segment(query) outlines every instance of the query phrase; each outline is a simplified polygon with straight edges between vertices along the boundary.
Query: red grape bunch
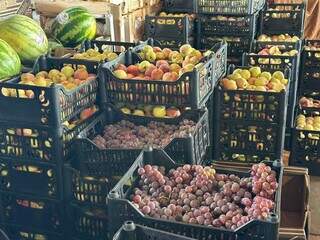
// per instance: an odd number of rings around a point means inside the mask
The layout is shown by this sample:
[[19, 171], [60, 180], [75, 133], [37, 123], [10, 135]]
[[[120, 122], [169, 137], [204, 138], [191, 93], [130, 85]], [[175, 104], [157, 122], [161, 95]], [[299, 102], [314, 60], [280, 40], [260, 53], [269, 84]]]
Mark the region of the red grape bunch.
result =
[[260, 195], [264, 189], [256, 189], [256, 185], [257, 181], [261, 182], [261, 177], [267, 173], [265, 180], [273, 178], [271, 182], [276, 182], [275, 173], [264, 164], [255, 165], [252, 169], [251, 173], [252, 177], [240, 177], [233, 174], [224, 174], [216, 173], [214, 168], [197, 165], [190, 165], [186, 164], [175, 169], [170, 169], [167, 173], [165, 167], [146, 165], [138, 169], [138, 173], [140, 178], [138, 187], [134, 189], [131, 198], [134, 205], [146, 215], [157, 218], [166, 219], [214, 227], [221, 227], [234, 230], [240, 227], [249, 221], [255, 219], [265, 220], [274, 207], [271, 195], [266, 198]]

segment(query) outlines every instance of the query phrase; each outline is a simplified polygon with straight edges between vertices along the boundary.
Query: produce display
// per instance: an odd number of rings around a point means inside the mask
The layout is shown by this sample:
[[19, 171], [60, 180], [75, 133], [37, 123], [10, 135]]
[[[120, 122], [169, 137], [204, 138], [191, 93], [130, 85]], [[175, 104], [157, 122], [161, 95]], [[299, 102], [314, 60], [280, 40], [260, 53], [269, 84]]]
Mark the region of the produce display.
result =
[[251, 177], [240, 177], [233, 174], [220, 174], [216, 173], [214, 168], [197, 165], [184, 165], [175, 169], [166, 170], [164, 166], [146, 165], [138, 169], [138, 173], [140, 177], [139, 186], [134, 189], [130, 198], [132, 202], [142, 213], [151, 217], [202, 225], [213, 227], [220, 227], [235, 230], [251, 220], [256, 219], [266, 220], [275, 207], [274, 199], [278, 184], [276, 178], [276, 172], [263, 163], [252, 165], [251, 173]]
[[[188, 17], [190, 21], [191, 20], [193, 20], [197, 17], [196, 16], [195, 14], [179, 13], [172, 13], [160, 12], [159, 15], [159, 17]], [[160, 22], [161, 24], [161, 21]]]
[[138, 148], [136, 149], [147, 147], [145, 146], [150, 146], [154, 148], [163, 148], [169, 144], [174, 138], [182, 138], [187, 137], [189, 133], [193, 133], [195, 128], [195, 123], [190, 120], [184, 119], [178, 125], [174, 125], [157, 122], [152, 121], [145, 126], [141, 125], [135, 125], [134, 123], [124, 120], [117, 123], [105, 126], [104, 130], [102, 135], [98, 135], [92, 140], [100, 149], [115, 148], [122, 148], [127, 149]]
[[193, 48], [188, 43], [180, 47], [179, 51], [172, 51], [171, 49], [167, 48], [162, 49], [158, 47], [153, 47], [149, 45], [145, 46], [139, 54], [142, 60], [140, 63], [134, 65], [126, 66], [122, 64], [118, 65], [113, 73], [117, 78], [124, 79], [152, 80], [174, 81], [178, 80], [179, 76], [186, 72], [192, 71], [205, 55], [200, 52], [200, 51]]
[[315, 131], [320, 131], [320, 116], [308, 117], [302, 114], [299, 114], [296, 119], [296, 129], [302, 130]]
[[320, 100], [306, 97], [301, 97], [299, 101], [299, 105], [302, 107], [309, 108], [319, 108], [320, 110]]
[[292, 36], [288, 34], [273, 35], [271, 36], [263, 34], [256, 39], [259, 41], [271, 42], [269, 41], [278, 42], [296, 42], [300, 40], [300, 38], [296, 36]]
[[5, 41], [16, 51], [20, 58], [21, 62], [28, 61], [32, 61], [36, 60], [39, 56], [47, 53], [48, 49], [48, 40], [44, 32], [41, 28], [37, 23], [37, 22], [26, 16], [20, 15], [14, 15], [4, 20], [0, 21], [0, 27], [1, 31], [0, 38]]
[[173, 118], [181, 116], [181, 112], [178, 108], [174, 107], [170, 107], [168, 108], [164, 106], [141, 105], [137, 106], [131, 105], [133, 106], [122, 104], [118, 104], [118, 107], [120, 107], [120, 110], [125, 114], [129, 114], [139, 116], [143, 116], [161, 118]]
[[271, 92], [280, 92], [286, 89], [286, 85], [288, 84], [288, 79], [285, 78], [283, 72], [279, 71], [276, 71], [272, 74], [269, 72], [264, 71], [263, 73], [259, 67], [251, 67], [249, 70], [245, 69], [235, 69], [232, 74], [229, 75], [225, 78], [221, 79], [220, 84], [225, 90], [245, 90]]
[[21, 69], [21, 63], [20, 59], [18, 55], [12, 47], [4, 41], [0, 39], [0, 81], [5, 79], [16, 75], [20, 73]]
[[72, 56], [73, 59], [79, 59], [97, 61], [111, 61], [118, 57], [118, 54], [114, 52], [113, 52], [109, 49], [105, 49], [101, 54], [98, 50], [94, 49], [89, 49], [84, 52], [80, 53], [77, 53]]
[[258, 55], [263, 55], [267, 56], [268, 55], [285, 56], [294, 56], [298, 54], [298, 50], [292, 49], [294, 50], [286, 51], [281, 50], [281, 46], [271, 46], [263, 49], [258, 52]]
[[75, 47], [80, 44], [85, 40], [90, 40], [94, 38], [96, 34], [96, 20], [94, 16], [89, 13], [87, 9], [80, 7], [73, 7], [66, 9], [59, 14], [58, 14], [53, 23], [51, 29], [53, 37], [60, 41], [64, 46], [69, 47]]

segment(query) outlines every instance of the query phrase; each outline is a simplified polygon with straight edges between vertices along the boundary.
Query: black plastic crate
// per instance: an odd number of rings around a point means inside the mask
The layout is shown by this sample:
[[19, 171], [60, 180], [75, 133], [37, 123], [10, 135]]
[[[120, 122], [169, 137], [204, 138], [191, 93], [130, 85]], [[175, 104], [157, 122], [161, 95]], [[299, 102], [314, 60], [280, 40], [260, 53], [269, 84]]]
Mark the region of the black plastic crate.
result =
[[8, 236], [10, 240], [59, 240], [64, 239], [64, 235], [60, 233], [55, 233], [43, 231], [42, 229], [33, 229], [27, 226], [22, 226], [8, 225], [0, 226], [3, 229]]
[[145, 30], [144, 34], [149, 38], [153, 38], [158, 40], [162, 38], [166, 38], [168, 36], [175, 37], [176, 39], [187, 38], [187, 37], [195, 34], [195, 16], [185, 16], [181, 17], [175, 16], [146, 16], [145, 19], [145, 25], [144, 23]]
[[251, 46], [251, 52], [255, 52], [255, 53], [265, 48], [269, 48], [273, 46], [277, 46], [281, 51], [287, 51], [296, 50], [300, 52], [301, 50], [302, 45], [302, 41], [301, 40], [294, 42], [276, 41], [265, 41], [253, 40]]
[[85, 51], [89, 49], [95, 49], [99, 51], [100, 53], [104, 51], [106, 49], [110, 50], [118, 54], [119, 54], [127, 50], [132, 47], [134, 47], [139, 44], [136, 42], [119, 42], [115, 41], [99, 40], [87, 40], [82, 43], [82, 47], [81, 51]]
[[23, 228], [36, 229], [40, 229], [45, 232], [49, 233], [53, 233], [64, 234], [65, 230], [65, 213], [64, 206], [63, 202], [59, 201], [49, 200], [42, 198], [38, 198], [34, 196], [30, 196], [13, 194], [1, 192], [0, 199], [0, 224], [13, 226], [19, 229]]
[[297, 36], [302, 37], [304, 30], [305, 8], [305, 3], [298, 4], [294, 3], [271, 3], [266, 6], [262, 12], [261, 23], [260, 27], [261, 33], [273, 34], [280, 33], [289, 33]]
[[108, 216], [106, 208], [102, 209], [89, 207], [80, 207], [76, 205], [69, 204], [67, 209], [68, 219], [68, 239], [79, 240], [105, 240], [109, 239], [108, 232]]
[[133, 221], [128, 221], [124, 223], [124, 224], [113, 237], [112, 240], [150, 240], [148, 239], [157, 240], [196, 240], [193, 238], [191, 238], [180, 235], [175, 234], [153, 228], [145, 227], [147, 226], [137, 225], [132, 222]]
[[63, 160], [67, 159], [72, 156], [72, 144], [71, 140], [75, 138], [94, 118], [94, 115], [73, 128], [70, 129], [64, 125], [62, 128], [45, 126], [39, 126], [35, 124], [29, 124], [9, 122], [0, 122], [0, 158], [9, 159], [12, 161], [27, 161], [31, 163], [46, 163], [59, 164], [63, 162]]
[[[181, 46], [185, 44], [189, 44], [194, 47], [197, 45], [196, 42], [196, 40], [194, 36], [183, 36], [179, 38], [173, 38], [172, 36], [168, 35], [167, 36], [157, 37], [154, 38], [158, 39], [155, 41], [159, 44], [158, 45], [164, 48], [169, 48], [173, 50], [178, 50]], [[147, 39], [154, 36], [155, 35], [148, 36], [145, 34], [144, 38]]]
[[204, 15], [199, 17], [200, 21], [200, 30], [202, 34], [208, 36], [212, 35], [235, 36], [255, 36], [257, 29], [257, 24], [259, 16], [259, 12], [254, 14], [241, 16], [219, 16], [213, 15], [215, 16], [210, 16]]
[[165, 12], [174, 13], [197, 13], [197, 9], [198, 5], [197, 4], [197, 0], [164, 0], [164, 5], [163, 7]]
[[113, 71], [118, 64], [131, 65], [139, 62], [140, 57], [135, 53], [142, 49], [147, 43], [142, 44], [133, 49], [134, 52], [128, 51], [113, 61], [103, 64], [100, 72], [105, 90], [106, 99], [102, 100], [105, 102], [117, 103], [119, 102], [126, 103], [159, 105], [187, 107], [191, 107], [197, 109], [205, 104], [205, 103], [210, 96], [213, 90], [215, 82], [219, 79], [218, 76], [222, 76], [224, 72], [214, 72], [215, 69], [224, 69], [225, 59], [226, 45], [221, 42], [215, 45], [212, 49], [213, 52], [208, 56], [204, 57], [199, 65], [197, 65], [193, 71], [182, 74], [178, 80], [173, 82], [149, 80], [147, 81], [143, 80], [125, 79], [120, 79], [113, 75]]
[[303, 50], [302, 48], [301, 57], [302, 69], [305, 67], [320, 67], [320, 40], [305, 40]]
[[[128, 199], [137, 182], [138, 173], [137, 172], [138, 168], [146, 164], [164, 166], [168, 169], [177, 167], [178, 165], [172, 161], [164, 151], [149, 150], [141, 153], [133, 165], [126, 174], [109, 194], [109, 220], [113, 223], [109, 225], [110, 234], [114, 234], [122, 225], [126, 221], [135, 221], [136, 223], [168, 232], [179, 234], [197, 239], [213, 240], [217, 239], [222, 240], [245, 240], [249, 239], [253, 240], [262, 239], [277, 239], [278, 235], [281, 195], [281, 188], [278, 189], [275, 198], [276, 207], [274, 212], [267, 221], [255, 220], [251, 221], [234, 231], [192, 224], [185, 224], [180, 222], [154, 218], [146, 216], [137, 209]], [[215, 170], [219, 173], [223, 173], [234, 174], [240, 176], [248, 176], [251, 174], [229, 166], [224, 168], [215, 167]], [[277, 180], [281, 186], [282, 176], [282, 168], [279, 161], [274, 161], [275, 165], [271, 162], [266, 163], [277, 172]]]
[[0, 191], [9, 192], [15, 194], [24, 194], [31, 195], [44, 198], [57, 199], [62, 199], [63, 196], [62, 173], [60, 168], [56, 166], [47, 164], [39, 164], [24, 162], [14, 162], [9, 159], [0, 159]]
[[[178, 118], [161, 118], [143, 117], [123, 114], [123, 113], [113, 108], [111, 108], [107, 114], [109, 117], [103, 114], [96, 119], [91, 125], [82, 132], [80, 134], [79, 138], [74, 141], [76, 145], [78, 162], [85, 164], [85, 169], [88, 169], [89, 175], [104, 173], [99, 168], [105, 169], [110, 166], [103, 166], [111, 158], [119, 159], [119, 165], [116, 169], [126, 168], [131, 162], [134, 157], [135, 159], [142, 149], [108, 149], [102, 150], [91, 140], [98, 134], [102, 133], [104, 126], [118, 122], [122, 120], [126, 120], [138, 125], [146, 125], [152, 121], [165, 122], [163, 123], [176, 125], [184, 119], [193, 120], [196, 124], [195, 130], [193, 134], [185, 138], [174, 138], [164, 149], [175, 161], [183, 163], [195, 163], [203, 158], [206, 153], [206, 148], [210, 145], [208, 111], [206, 110], [187, 111]], [[126, 157], [131, 160], [125, 160]], [[80, 172], [82, 169], [80, 165]], [[119, 171], [122, 173], [123, 169]]]
[[[302, 93], [306, 93], [310, 91], [320, 91], [320, 71], [319, 67], [308, 67], [304, 66], [302, 70], [299, 86], [300, 89]], [[302, 65], [303, 67], [303, 62], [302, 61]]]
[[[289, 164], [295, 166], [305, 167], [309, 169], [310, 174], [320, 176], [320, 131], [296, 129], [296, 123], [292, 129], [292, 147]], [[316, 112], [314, 109], [309, 109], [305, 108], [297, 110], [297, 115], [301, 113], [307, 116], [319, 116], [319, 108]]]
[[224, 0], [199, 0], [198, 3], [198, 12], [204, 14], [213, 14], [234, 15], [239, 15], [252, 14], [262, 9], [266, 1], [262, 0], [238, 0], [234, 1]]
[[[41, 125], [59, 126], [64, 122], [69, 120], [77, 115], [83, 110], [94, 105], [97, 101], [98, 79], [85, 82], [74, 89], [70, 91], [66, 90], [63, 86], [54, 84], [50, 87], [42, 87], [22, 84], [18, 84], [20, 77], [19, 77], [6, 81], [0, 82], [0, 117], [1, 121], [31, 123]], [[88, 61], [84, 61], [73, 59], [46, 57], [42, 55], [34, 66], [33, 73], [37, 73], [43, 70], [60, 69], [64, 66], [70, 64], [75, 68], [82, 65], [86, 66], [88, 72], [91, 73], [97, 74], [99, 65], [98, 62]], [[34, 96], [33, 98], [27, 98], [20, 93], [24, 90], [29, 90], [33, 92]], [[17, 97], [8, 97], [7, 94], [8, 89], [11, 89], [11, 92]]]

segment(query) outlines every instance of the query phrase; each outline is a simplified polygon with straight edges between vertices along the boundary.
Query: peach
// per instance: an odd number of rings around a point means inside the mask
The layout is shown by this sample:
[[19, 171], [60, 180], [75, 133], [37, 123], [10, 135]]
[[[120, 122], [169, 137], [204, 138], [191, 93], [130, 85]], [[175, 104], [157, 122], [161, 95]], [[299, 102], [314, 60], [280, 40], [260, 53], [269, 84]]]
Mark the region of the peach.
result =
[[113, 73], [116, 77], [120, 79], [124, 79], [127, 78], [127, 73], [123, 70], [115, 70]]
[[231, 80], [227, 80], [229, 79], [223, 81], [223, 88], [227, 90], [237, 90], [237, 85], [235, 81]]
[[176, 81], [179, 77], [179, 75], [175, 72], [168, 72], [164, 73], [164, 74], [162, 78], [162, 80], [167, 81]]
[[116, 66], [116, 70], [122, 70], [126, 72], [127, 71], [127, 67], [123, 64], [119, 64]]
[[156, 67], [158, 68], [162, 65], [167, 64], [165, 65], [169, 65], [168, 61], [164, 60], [158, 60], [156, 63]]
[[80, 85], [82, 82], [82, 80], [78, 79], [74, 79], [74, 81], [73, 81], [76, 85]]
[[74, 73], [74, 78], [77, 78], [81, 80], [86, 80], [88, 77], [88, 72], [84, 69], [77, 69]]
[[162, 51], [160, 47], [153, 47], [153, 50], [155, 53], [160, 52]]
[[146, 69], [145, 74], [145, 75], [150, 77], [153, 70], [157, 68], [155, 65], [152, 64]]
[[179, 117], [181, 114], [180, 110], [174, 107], [169, 107], [171, 108], [166, 109], [166, 116], [172, 118]]
[[23, 82], [27, 82], [34, 81], [35, 77], [33, 74], [29, 73], [23, 73], [21, 76], [21, 81]]
[[196, 65], [190, 63], [188, 64], [187, 65], [182, 68], [184, 68], [186, 72], [189, 72], [193, 71], [193, 70], [195, 66]]
[[165, 73], [170, 71], [170, 69], [169, 65], [165, 64], [163, 64], [159, 66], [159, 70], [160, 69]]
[[53, 79], [55, 79], [53, 78], [61, 72], [56, 69], [51, 69], [53, 70], [50, 70], [48, 74], [48, 78]]
[[38, 86], [42, 87], [46, 87], [47, 85], [45, 78], [40, 76], [41, 77], [37, 77], [34, 81], [35, 85]]
[[180, 52], [184, 57], [190, 54], [192, 54], [190, 53], [194, 50], [190, 44], [185, 44], [181, 46], [179, 50]]
[[134, 65], [131, 65], [127, 67], [127, 73], [129, 74], [133, 74], [131, 75], [137, 76], [140, 72], [138, 66]]
[[161, 80], [164, 73], [161, 69], [154, 69], [151, 74], [151, 79], [156, 80]]
[[48, 72], [44, 71], [40, 71], [40, 72], [36, 74], [36, 78], [38, 76], [43, 76], [41, 77], [47, 78], [48, 76]]
[[183, 57], [179, 52], [175, 51], [174, 51], [170, 53], [169, 58], [173, 63], [181, 64], [183, 61]]
[[164, 53], [160, 51], [161, 52], [156, 52], [156, 59], [158, 60], [162, 60], [166, 58], [165, 54]]
[[144, 78], [142, 79], [147, 80], [151, 80], [151, 77], [149, 76], [144, 76]]
[[175, 72], [178, 74], [181, 68], [180, 65], [179, 65], [175, 63], [174, 63], [170, 65], [170, 71]]
[[126, 78], [128, 79], [131, 79], [135, 77], [135, 75], [129, 73], [129, 75], [128, 73]]
[[165, 54], [165, 58], [169, 58], [169, 56], [172, 51], [172, 50], [168, 48], [165, 48], [161, 51]]

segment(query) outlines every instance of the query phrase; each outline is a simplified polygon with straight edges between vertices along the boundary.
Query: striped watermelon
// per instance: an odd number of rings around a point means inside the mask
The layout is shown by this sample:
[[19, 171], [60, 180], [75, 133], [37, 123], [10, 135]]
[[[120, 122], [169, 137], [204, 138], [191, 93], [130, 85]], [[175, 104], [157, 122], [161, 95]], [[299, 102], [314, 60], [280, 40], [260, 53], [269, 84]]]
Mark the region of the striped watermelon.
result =
[[19, 74], [21, 70], [21, 64], [20, 59], [18, 55], [15, 51], [9, 44], [4, 41], [0, 39], [0, 81], [13, 76]]
[[51, 29], [53, 37], [60, 41], [64, 46], [69, 47], [74, 47], [81, 43], [85, 40], [90, 40], [94, 38], [96, 33], [96, 22], [95, 17], [88, 12], [85, 8], [81, 7], [73, 7], [66, 9], [57, 16], [53, 22]]
[[0, 22], [0, 27], [1, 31], [0, 38], [4, 40], [11, 45], [11, 46], [18, 54], [22, 62], [28, 61], [32, 61], [36, 60], [39, 56], [47, 53], [48, 47], [48, 41], [46, 36], [44, 32], [41, 28], [35, 21], [28, 17], [23, 15], [14, 15]]

